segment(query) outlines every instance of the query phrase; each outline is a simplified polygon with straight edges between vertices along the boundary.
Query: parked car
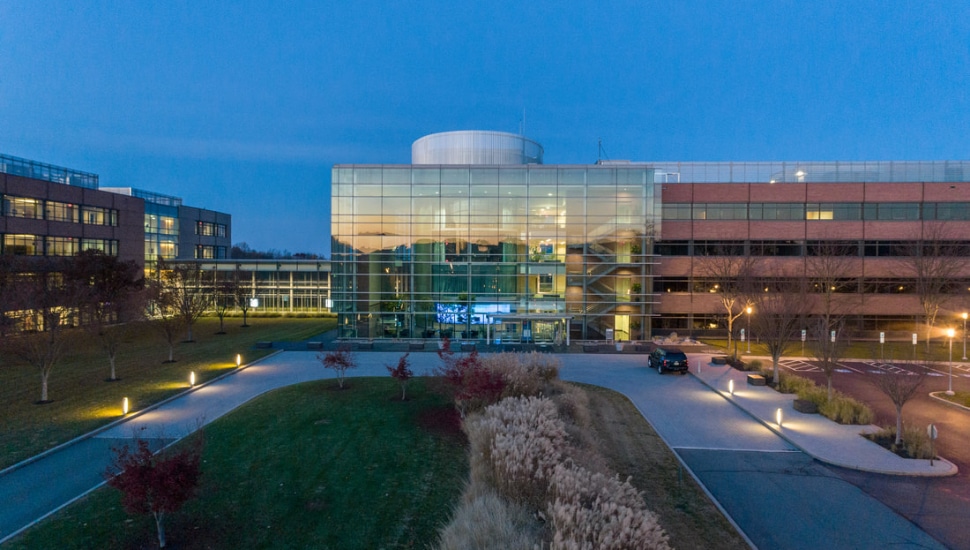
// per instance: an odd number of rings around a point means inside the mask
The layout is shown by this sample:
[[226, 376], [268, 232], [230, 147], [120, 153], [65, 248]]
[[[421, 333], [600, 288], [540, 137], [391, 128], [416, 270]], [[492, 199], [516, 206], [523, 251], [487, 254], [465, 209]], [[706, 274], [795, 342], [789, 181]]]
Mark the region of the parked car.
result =
[[647, 364], [648, 368], [656, 368], [659, 374], [669, 371], [677, 371], [686, 372], [689, 367], [688, 360], [686, 354], [678, 348], [664, 347], [657, 347], [648, 355]]

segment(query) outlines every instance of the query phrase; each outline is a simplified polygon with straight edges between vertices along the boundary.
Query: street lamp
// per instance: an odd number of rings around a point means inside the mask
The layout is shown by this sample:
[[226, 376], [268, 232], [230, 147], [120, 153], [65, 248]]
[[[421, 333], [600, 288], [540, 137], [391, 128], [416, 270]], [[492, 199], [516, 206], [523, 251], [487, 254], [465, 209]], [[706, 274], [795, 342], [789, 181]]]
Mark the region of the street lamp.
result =
[[949, 339], [949, 373], [948, 390], [946, 391], [946, 395], [954, 395], [952, 384], [952, 366], [953, 368], [952, 359], [952, 341], [955, 334], [955, 330], [951, 328], [947, 330], [947, 335]]
[[750, 344], [751, 339], [750, 324], [750, 318], [752, 311], [752, 307], [748, 306], [746, 309], [746, 314], [747, 326], [746, 330], [747, 336], [747, 353], [749, 354], [751, 353]]
[[962, 360], [967, 362], [967, 328], [968, 312], [963, 312], [961, 316], [963, 320], [963, 353]]

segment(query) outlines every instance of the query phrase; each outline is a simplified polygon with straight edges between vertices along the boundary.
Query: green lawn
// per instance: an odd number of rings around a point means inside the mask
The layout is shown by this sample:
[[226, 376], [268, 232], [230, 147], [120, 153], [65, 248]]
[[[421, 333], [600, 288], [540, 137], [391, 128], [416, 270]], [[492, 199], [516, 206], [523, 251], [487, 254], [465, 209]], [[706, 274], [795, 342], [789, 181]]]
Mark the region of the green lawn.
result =
[[[348, 388], [340, 392], [332, 379], [279, 389], [240, 408], [205, 428], [203, 479], [198, 496], [165, 522], [169, 544], [176, 548], [316, 548], [321, 549], [424, 548], [435, 540], [437, 530], [446, 521], [467, 477], [467, 458], [464, 437], [458, 429], [454, 407], [442, 397], [426, 390], [426, 379], [416, 379], [408, 389], [409, 400], [401, 402], [399, 386], [390, 378], [349, 379]], [[121, 508], [119, 493], [105, 486], [9, 543], [11, 548], [149, 548], [156, 544], [153, 519], [141, 515], [130, 521]]]
[[205, 318], [198, 322], [194, 330], [196, 342], [179, 344], [176, 349], [176, 363], [162, 363], [168, 356], [167, 345], [162, 337], [147, 326], [139, 327], [119, 353], [117, 370], [120, 382], [106, 382], [109, 372], [108, 361], [95, 340], [89, 337], [55, 367], [50, 378], [50, 404], [35, 404], [40, 397], [40, 374], [33, 367], [13, 362], [9, 357], [0, 358], [0, 400], [2, 407], [0, 418], [0, 468], [6, 467], [117, 419], [120, 415], [122, 398], [128, 396], [133, 410], [142, 408], [187, 389], [189, 371], [195, 371], [199, 384], [234, 368], [237, 352], [247, 362], [269, 354], [273, 350], [252, 350], [254, 343], [260, 341], [302, 340], [331, 329], [336, 325], [334, 318], [250, 318], [250, 328], [240, 328], [241, 318], [228, 318], [225, 323], [226, 335], [216, 335], [219, 319]]
[[[914, 346], [909, 342], [888, 342], [882, 346], [877, 342], [862, 341], [864, 342], [853, 342], [848, 346], [843, 355], [844, 359], [864, 359], [885, 357], [886, 361], [911, 361], [914, 357]], [[949, 358], [948, 340], [934, 341], [927, 352], [926, 342], [920, 339], [915, 351], [915, 357], [920, 361], [928, 361], [947, 362]], [[739, 355], [770, 356], [767, 348], [756, 341], [750, 342], [751, 354], [747, 353], [747, 343], [738, 341], [737, 348]], [[796, 340], [785, 356], [803, 356], [812, 357], [811, 347], [806, 343], [803, 349], [800, 340]], [[732, 342], [731, 350], [727, 349], [727, 339], [701, 338], [701, 342], [710, 346], [719, 348], [725, 353], [733, 353], [734, 347]], [[953, 345], [953, 359], [958, 362], [962, 356], [962, 342], [955, 339]]]

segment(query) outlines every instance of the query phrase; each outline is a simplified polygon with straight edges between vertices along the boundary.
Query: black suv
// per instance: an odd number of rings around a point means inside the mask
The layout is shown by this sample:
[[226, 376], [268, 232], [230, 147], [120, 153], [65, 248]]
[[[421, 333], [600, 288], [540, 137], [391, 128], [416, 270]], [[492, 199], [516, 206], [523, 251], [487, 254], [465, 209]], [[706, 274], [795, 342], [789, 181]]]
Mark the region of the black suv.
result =
[[657, 347], [648, 355], [647, 364], [648, 368], [656, 368], [658, 373], [662, 374], [667, 371], [676, 371], [686, 372], [689, 366], [686, 354], [678, 348], [671, 348]]

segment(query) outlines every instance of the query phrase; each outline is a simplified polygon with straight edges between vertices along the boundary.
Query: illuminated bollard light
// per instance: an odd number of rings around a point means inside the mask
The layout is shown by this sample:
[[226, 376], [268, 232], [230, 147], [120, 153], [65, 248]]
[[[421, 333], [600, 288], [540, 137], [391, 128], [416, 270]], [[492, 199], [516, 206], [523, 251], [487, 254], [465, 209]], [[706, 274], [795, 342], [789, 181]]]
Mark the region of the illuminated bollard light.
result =
[[237, 368], [241, 366], [241, 355], [237, 353], [235, 363]]
[[129, 410], [129, 399], [126, 397], [123, 398], [122, 406], [122, 410], [123, 416], [128, 414]]
[[734, 381], [735, 380], [731, 379], [729, 381], [728, 387], [729, 385], [729, 393], [732, 397], [734, 394]]
[[190, 387], [194, 387], [196, 383], [196, 375], [194, 371], [190, 371], [189, 379]]
[[783, 420], [783, 415], [782, 408], [778, 408], [776, 411], [776, 422], [779, 428], [783, 427], [782, 426]]

